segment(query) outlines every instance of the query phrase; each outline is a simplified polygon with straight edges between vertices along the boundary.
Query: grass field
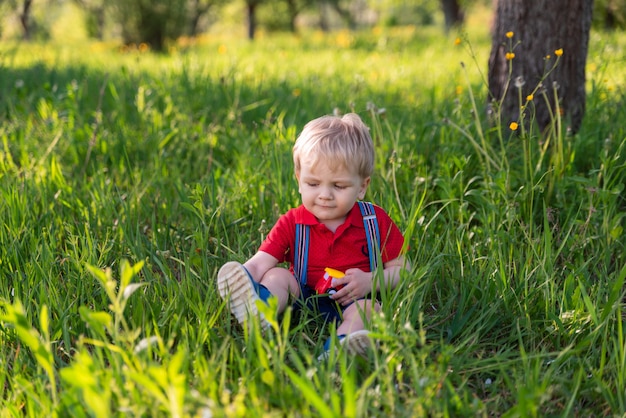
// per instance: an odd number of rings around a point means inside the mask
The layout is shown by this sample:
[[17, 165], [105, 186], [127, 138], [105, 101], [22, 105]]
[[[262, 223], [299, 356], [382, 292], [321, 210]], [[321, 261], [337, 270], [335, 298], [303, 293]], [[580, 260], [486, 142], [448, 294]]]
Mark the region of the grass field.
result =
[[[179, 43], [169, 56], [102, 43], [0, 45], [0, 381], [2, 416], [191, 416], [214, 417], [291, 416], [303, 417], [418, 416], [621, 416], [626, 412], [625, 259], [626, 107], [624, 103], [625, 35], [593, 33], [589, 55], [587, 113], [579, 134], [571, 136], [563, 128], [541, 138], [534, 132], [511, 132], [508, 122], [491, 126], [484, 117], [486, 87], [483, 80], [490, 43], [486, 28], [475, 26], [459, 47], [436, 28], [406, 28], [299, 36], [266, 35], [254, 43], [215, 36]], [[216, 292], [215, 273], [226, 260], [242, 261], [253, 254], [278, 215], [299, 202], [289, 151], [305, 121], [335, 111], [357, 111], [371, 127], [377, 149], [377, 168], [367, 198], [386, 208], [407, 236], [413, 268], [395, 292], [383, 293], [383, 311], [369, 326], [381, 345], [366, 361], [340, 354], [320, 363], [316, 359], [330, 330], [312, 318], [290, 324], [288, 315], [263, 337], [257, 327], [247, 332], [234, 323]]]

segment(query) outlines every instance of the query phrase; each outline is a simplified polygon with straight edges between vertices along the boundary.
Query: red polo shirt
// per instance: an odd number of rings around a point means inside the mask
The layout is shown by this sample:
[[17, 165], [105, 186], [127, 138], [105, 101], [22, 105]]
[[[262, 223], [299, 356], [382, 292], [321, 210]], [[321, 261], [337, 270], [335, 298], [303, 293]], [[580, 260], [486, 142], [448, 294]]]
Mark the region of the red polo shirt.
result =
[[[343, 224], [333, 233], [302, 205], [289, 211], [281, 216], [261, 245], [259, 250], [268, 253], [276, 258], [281, 262], [288, 262], [293, 273], [296, 223], [310, 225], [309, 255], [307, 273], [307, 285], [314, 288], [317, 281], [323, 277], [325, 268], [329, 267], [341, 271], [345, 271], [350, 268], [358, 268], [364, 271], [370, 271], [367, 241], [362, 215], [356, 202]], [[378, 206], [374, 206], [379, 228], [381, 240], [381, 261], [385, 263], [396, 258], [400, 255], [404, 239], [399, 229], [384, 210]]]

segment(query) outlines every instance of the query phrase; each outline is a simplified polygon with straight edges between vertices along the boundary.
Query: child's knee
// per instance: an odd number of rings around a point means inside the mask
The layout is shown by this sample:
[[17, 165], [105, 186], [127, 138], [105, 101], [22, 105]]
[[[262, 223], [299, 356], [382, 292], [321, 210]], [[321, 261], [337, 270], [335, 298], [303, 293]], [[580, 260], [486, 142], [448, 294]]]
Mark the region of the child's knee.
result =
[[297, 297], [300, 293], [300, 288], [298, 283], [294, 276], [288, 269], [280, 267], [276, 267], [267, 271], [260, 281], [261, 284], [265, 285], [269, 285], [273, 287], [279, 287], [288, 291], [288, 293]]
[[356, 302], [360, 302], [360, 309], [365, 312], [369, 315], [373, 309], [374, 312], [378, 312], [381, 310], [381, 306], [378, 301], [370, 299], [363, 299], [359, 301]]
[[358, 314], [363, 313], [368, 316], [371, 314], [372, 310], [379, 313], [381, 306], [378, 301], [370, 299], [360, 299], [357, 300], [345, 309], [344, 314], [349, 316], [350, 314], [354, 313]]

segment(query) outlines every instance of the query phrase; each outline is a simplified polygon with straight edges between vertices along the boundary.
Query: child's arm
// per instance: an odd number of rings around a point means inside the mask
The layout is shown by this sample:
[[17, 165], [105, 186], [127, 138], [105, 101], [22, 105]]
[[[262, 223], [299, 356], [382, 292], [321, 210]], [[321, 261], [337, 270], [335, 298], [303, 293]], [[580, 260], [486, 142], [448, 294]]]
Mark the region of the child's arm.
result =
[[266, 272], [273, 268], [278, 264], [279, 260], [274, 257], [268, 253], [262, 251], [258, 251], [255, 255], [243, 264], [243, 265], [248, 271], [254, 280], [254, 281], [259, 282]]
[[[410, 270], [410, 264], [408, 260], [402, 255], [398, 257], [385, 263], [384, 264], [384, 270], [383, 275], [384, 279], [383, 284], [387, 286], [390, 289], [394, 289], [398, 283], [400, 278], [400, 272], [403, 270]], [[381, 291], [381, 282], [377, 282], [377, 291]]]
[[[344, 278], [337, 279], [332, 283], [335, 285], [344, 285], [344, 287], [331, 297], [340, 304], [344, 305], [353, 301], [364, 297], [371, 293], [372, 289], [373, 274], [370, 272], [365, 272], [359, 269], [354, 268], [346, 270]], [[400, 278], [400, 271], [411, 269], [408, 261], [404, 256], [400, 256], [383, 264], [384, 265], [383, 275], [384, 279], [382, 283], [378, 282], [376, 290], [380, 290], [381, 284], [391, 289], [395, 288]]]

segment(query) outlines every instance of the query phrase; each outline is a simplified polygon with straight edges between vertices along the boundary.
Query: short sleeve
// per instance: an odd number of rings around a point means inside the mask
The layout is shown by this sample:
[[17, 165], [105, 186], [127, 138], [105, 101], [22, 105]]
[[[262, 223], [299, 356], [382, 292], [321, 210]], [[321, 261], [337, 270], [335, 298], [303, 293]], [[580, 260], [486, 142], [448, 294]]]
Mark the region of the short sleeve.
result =
[[291, 262], [293, 257], [291, 253], [291, 249], [294, 244], [295, 236], [295, 223], [294, 210], [292, 209], [280, 217], [270, 231], [268, 235], [262, 243], [259, 250], [268, 253], [280, 261], [278, 262]]
[[393, 260], [401, 255], [404, 242], [404, 238], [399, 228], [382, 208], [375, 206], [375, 210], [378, 222], [381, 242], [381, 256], [383, 263]]

